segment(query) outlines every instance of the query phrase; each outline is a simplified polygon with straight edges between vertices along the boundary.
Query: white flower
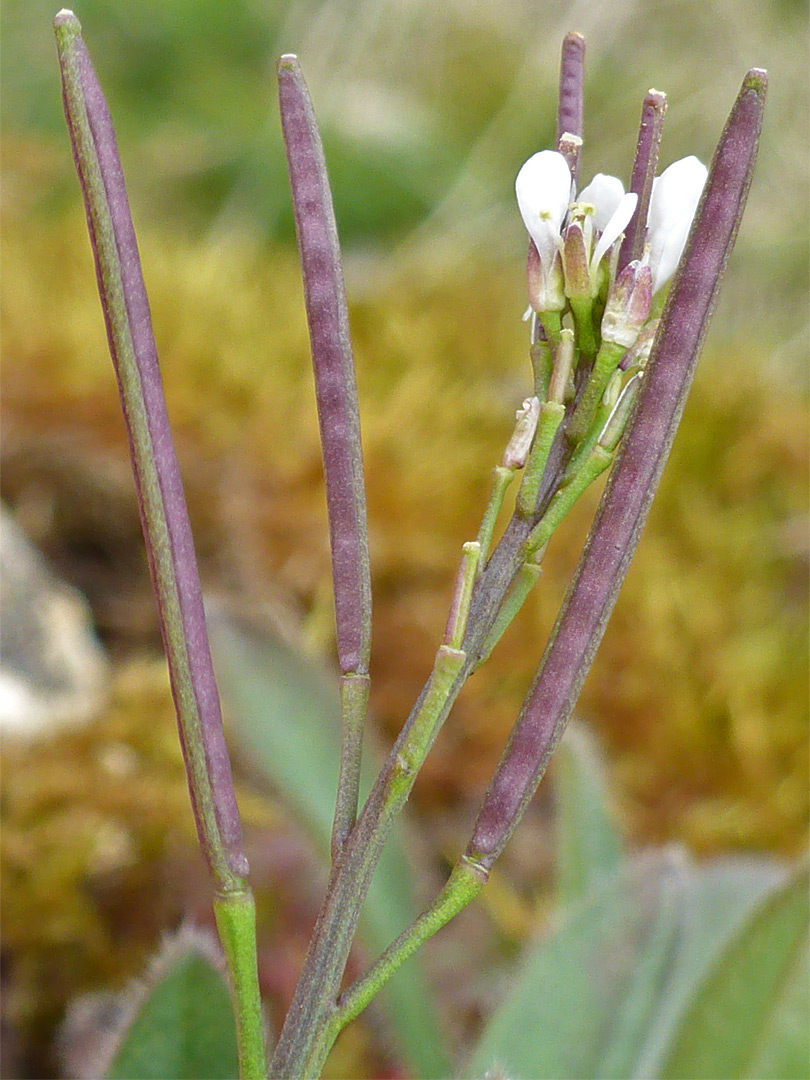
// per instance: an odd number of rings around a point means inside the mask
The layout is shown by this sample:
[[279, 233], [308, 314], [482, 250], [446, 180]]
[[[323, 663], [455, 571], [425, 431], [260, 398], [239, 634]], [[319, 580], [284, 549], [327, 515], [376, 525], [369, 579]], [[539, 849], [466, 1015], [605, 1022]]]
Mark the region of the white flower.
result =
[[565, 158], [559, 152], [543, 151], [532, 156], [519, 171], [515, 185], [519, 209], [531, 238], [527, 267], [530, 304], [533, 311], [560, 311], [565, 307], [564, 285], [560, 257], [560, 231], [566, 215], [571, 194], [571, 174]]
[[578, 195], [578, 201], [591, 204], [594, 208], [594, 225], [601, 233], [605, 230], [625, 194], [622, 182], [616, 177], [601, 173], [597, 173], [593, 179]]
[[515, 186], [519, 209], [525, 225], [539, 253], [543, 272], [546, 277], [550, 274], [560, 245], [560, 234], [572, 194], [572, 182], [570, 170], [563, 155], [555, 151], [541, 151], [529, 158], [518, 173]]
[[649, 250], [645, 257], [651, 269], [653, 292], [657, 292], [671, 277], [679, 263], [708, 173], [707, 167], [692, 155], [673, 163], [658, 177], [654, 179], [647, 224], [647, 242]]
[[[563, 155], [555, 151], [542, 151], [532, 156], [521, 168], [516, 179], [516, 195], [521, 216], [539, 254], [544, 282], [549, 286], [557, 254], [561, 250], [563, 226], [574, 195], [570, 170]], [[589, 259], [590, 278], [594, 283], [601, 259], [623, 232], [630, 220], [637, 204], [637, 197], [634, 193], [625, 194], [621, 181], [614, 177], [599, 173], [580, 194], [576, 203], [594, 207], [587, 221], [587, 250], [591, 249], [591, 228], [595, 227], [601, 234]]]
[[590, 266], [591, 276], [595, 281], [595, 275], [602, 258], [624, 231], [633, 215], [639, 198], [635, 193], [625, 193], [622, 183], [618, 178], [600, 173], [595, 176], [593, 180], [579, 195], [577, 201], [581, 203], [591, 203], [594, 207], [594, 225], [601, 233], [593, 254]]

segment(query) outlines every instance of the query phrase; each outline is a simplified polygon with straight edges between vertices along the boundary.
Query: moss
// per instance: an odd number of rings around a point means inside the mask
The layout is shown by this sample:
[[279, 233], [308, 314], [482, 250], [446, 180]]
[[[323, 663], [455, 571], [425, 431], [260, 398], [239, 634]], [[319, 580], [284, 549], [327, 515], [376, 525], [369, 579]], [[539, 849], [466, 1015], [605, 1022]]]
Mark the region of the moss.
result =
[[[116, 987], [140, 970], [165, 927], [178, 925], [190, 903], [177, 869], [185, 863], [198, 861], [196, 841], [164, 662], [137, 658], [117, 668], [107, 709], [97, 723], [29, 744], [5, 738], [0, 854], [3, 882], [3, 947], [8, 958], [7, 1015], [17, 1030], [30, 1034], [51, 1028], [71, 997], [100, 985]], [[246, 824], [270, 828], [278, 818], [272, 806], [243, 786], [239, 799]]]

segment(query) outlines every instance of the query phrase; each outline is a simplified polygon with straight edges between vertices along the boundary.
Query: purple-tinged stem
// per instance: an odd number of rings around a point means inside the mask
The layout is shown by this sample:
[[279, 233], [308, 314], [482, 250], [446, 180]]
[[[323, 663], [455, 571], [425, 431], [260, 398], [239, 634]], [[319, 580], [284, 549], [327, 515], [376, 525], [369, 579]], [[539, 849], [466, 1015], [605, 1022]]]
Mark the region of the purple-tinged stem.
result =
[[677, 428], [725, 267], [734, 243], [750, 185], [759, 140], [767, 83], [766, 72], [754, 68], [746, 77], [719, 142], [681, 264], [673, 282], [650, 359], [638, 405], [624, 440], [585, 548], [543, 658], [516, 725], [488, 789], [465, 857], [487, 871], [509, 840], [537, 786], [569, 718], [600, 641], [639, 538]]
[[585, 39], [579, 33], [571, 32], [565, 36], [562, 45], [559, 84], [559, 97], [555, 146], [566, 155], [575, 185], [578, 178], [579, 148], [576, 144], [561, 146], [561, 141], [566, 134], [582, 138], [583, 132]]
[[659, 148], [667, 104], [665, 94], [651, 88], [646, 95], [643, 103], [636, 151], [629, 190], [639, 195], [636, 210], [626, 230], [619, 257], [617, 274], [629, 263], [642, 257], [646, 233], [646, 226], [653, 183], [656, 174]]
[[65, 112], [84, 201], [110, 350], [117, 376], [129, 440], [142, 524], [159, 614], [200, 842], [220, 890], [237, 888], [248, 871], [205, 624], [202, 595], [182, 484], [169, 426], [149, 308], [120, 160], [109, 110], [81, 36], [81, 26], [71, 11], [61, 11], [54, 20], [62, 77]]
[[278, 64], [280, 110], [290, 178], [311, 345], [324, 468], [332, 556], [338, 656], [344, 683], [341, 763], [332, 847], [336, 856], [356, 818], [363, 728], [367, 696], [371, 635], [371, 587], [364, 483], [358, 405], [338, 236], [321, 139], [307, 87], [296, 56], [283, 55]]

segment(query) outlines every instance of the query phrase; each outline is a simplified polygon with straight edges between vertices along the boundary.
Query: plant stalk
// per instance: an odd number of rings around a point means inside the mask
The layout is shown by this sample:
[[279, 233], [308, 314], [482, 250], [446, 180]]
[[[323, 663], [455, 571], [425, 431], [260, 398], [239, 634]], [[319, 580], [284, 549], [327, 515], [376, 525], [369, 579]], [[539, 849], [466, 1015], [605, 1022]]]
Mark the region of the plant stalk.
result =
[[180, 474], [170, 430], [149, 309], [125, 185], [109, 109], [81, 36], [81, 25], [73, 13], [63, 9], [54, 19], [66, 119], [84, 200], [101, 301], [126, 424], [141, 519], [168, 666], [190, 794], [200, 845], [213, 879], [218, 923], [227, 931], [223, 943], [231, 980], [242, 1080], [264, 1077], [264, 1049], [256, 969], [255, 926], [252, 896], [246, 878], [248, 872], [207, 634], [201, 588]]

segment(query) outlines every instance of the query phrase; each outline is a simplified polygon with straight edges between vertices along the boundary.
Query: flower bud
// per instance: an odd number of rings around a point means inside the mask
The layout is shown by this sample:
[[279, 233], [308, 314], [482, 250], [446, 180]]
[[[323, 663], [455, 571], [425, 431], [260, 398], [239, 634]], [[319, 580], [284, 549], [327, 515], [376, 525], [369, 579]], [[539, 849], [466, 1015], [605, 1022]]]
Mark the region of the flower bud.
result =
[[627, 265], [617, 278], [608, 296], [601, 324], [602, 341], [616, 344], [628, 349], [634, 344], [649, 316], [652, 299], [652, 275], [650, 267], [634, 260]]

